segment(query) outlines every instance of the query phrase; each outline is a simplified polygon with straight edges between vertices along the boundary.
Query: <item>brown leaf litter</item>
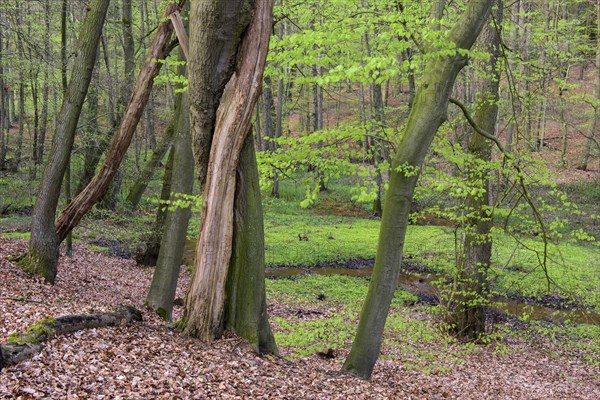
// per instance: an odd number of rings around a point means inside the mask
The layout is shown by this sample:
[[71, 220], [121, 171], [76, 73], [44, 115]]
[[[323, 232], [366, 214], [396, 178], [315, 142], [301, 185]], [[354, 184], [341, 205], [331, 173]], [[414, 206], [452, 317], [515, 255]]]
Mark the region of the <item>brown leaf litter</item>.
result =
[[[350, 348], [336, 349], [333, 358], [314, 356], [291, 360], [257, 356], [242, 340], [230, 335], [209, 344], [182, 336], [146, 310], [143, 322], [126, 326], [80, 331], [52, 339], [37, 357], [0, 371], [0, 398], [31, 399], [39, 398], [52, 399], [333, 399], [600, 399], [600, 368], [585, 364], [575, 356], [550, 357], [537, 346], [521, 341], [505, 344], [509, 350], [505, 355], [498, 354], [489, 346], [472, 353], [462, 361], [448, 361], [452, 368], [441, 371], [425, 371], [407, 367], [403, 350], [393, 345], [393, 340], [386, 340], [372, 380], [368, 382], [339, 373], [340, 367]], [[6, 258], [26, 250], [26, 242], [0, 238], [0, 343], [4, 343], [11, 332], [21, 331], [42, 317], [108, 311], [121, 303], [141, 307], [150, 284], [152, 269], [138, 266], [132, 261], [95, 253], [76, 246], [73, 258], [61, 258], [57, 281], [54, 286], [45, 285], [41, 280], [23, 272]], [[177, 296], [182, 297], [189, 280], [189, 274], [183, 270]], [[449, 348], [440, 345], [439, 357], [443, 358]], [[182, 307], [175, 307], [175, 318], [181, 316]], [[283, 355], [291, 349], [281, 348]], [[323, 314], [331, 312], [324, 306]]]

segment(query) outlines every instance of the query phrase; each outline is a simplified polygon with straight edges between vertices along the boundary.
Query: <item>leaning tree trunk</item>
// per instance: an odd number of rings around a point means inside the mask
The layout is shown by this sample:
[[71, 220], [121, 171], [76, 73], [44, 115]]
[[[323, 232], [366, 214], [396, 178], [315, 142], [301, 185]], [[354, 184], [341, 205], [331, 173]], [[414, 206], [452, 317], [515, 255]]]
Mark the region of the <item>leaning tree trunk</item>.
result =
[[234, 209], [234, 221], [232, 255], [230, 260], [226, 286], [226, 303], [224, 317], [224, 326], [226, 330], [234, 332], [248, 341], [258, 353], [266, 353], [279, 354], [268, 320], [266, 301], [264, 268], [265, 268], [263, 215], [258, 170], [253, 140], [250, 134], [247, 138], [241, 153], [236, 176], [236, 187]]
[[[403, 248], [414, 189], [426, 154], [439, 127], [446, 119], [448, 101], [457, 75], [467, 62], [467, 57], [457, 54], [432, 58], [427, 64], [408, 119], [405, 131], [392, 164], [389, 188], [386, 195], [375, 264], [367, 296], [361, 312], [358, 328], [350, 353], [344, 364], [343, 369], [365, 379], [369, 379], [376, 361], [379, 355], [385, 323], [391, 302], [399, 279]], [[448, 40], [454, 44], [457, 49], [469, 49], [475, 41], [485, 22], [492, 5], [492, 1], [471, 0], [463, 14], [448, 34]]]
[[[84, 215], [104, 196], [126, 153], [151, 92], [154, 81], [162, 66], [161, 60], [165, 59], [171, 51], [171, 39], [173, 28], [170, 20], [166, 19], [158, 25], [155, 38], [140, 72], [118, 131], [112, 142], [102, 165], [92, 180], [86, 187], [67, 207], [56, 220], [56, 233], [59, 244], [66, 236], [79, 222]], [[176, 3], [169, 3], [164, 15], [167, 17], [179, 7]]]
[[[240, 30], [239, 34], [243, 36], [237, 52], [237, 63], [235, 74], [231, 77], [218, 109], [208, 167], [202, 214], [202, 228], [197, 247], [195, 270], [186, 300], [185, 314], [183, 319], [184, 333], [206, 340], [211, 340], [220, 336], [224, 329], [225, 289], [229, 264], [231, 259], [234, 213], [234, 197], [236, 185], [236, 171], [241, 150], [249, 132], [252, 112], [260, 91], [272, 23], [272, 0], [255, 0], [253, 6], [249, 25], [245, 32]], [[196, 57], [201, 55], [198, 50], [206, 51], [212, 43], [205, 43], [206, 47], [194, 48], [194, 35], [192, 30], [190, 56], [190, 84], [192, 84], [196, 66], [193, 62]], [[192, 98], [198, 89], [190, 85], [190, 112], [193, 119], [198, 115], [197, 98]], [[192, 22], [202, 7], [197, 7], [192, 3]], [[197, 1], [196, 5], [206, 5], [207, 1]], [[247, 15], [239, 15], [243, 19]], [[191, 27], [197, 24], [191, 23]], [[194, 119], [192, 125], [194, 131]]]
[[60, 194], [61, 184], [70, 156], [78, 121], [91, 78], [102, 28], [110, 0], [94, 0], [90, 5], [79, 35], [75, 59], [71, 79], [63, 101], [48, 161], [41, 182], [33, 212], [29, 253], [21, 262], [24, 269], [43, 276], [47, 282], [53, 283], [57, 272], [58, 252], [58, 245], [60, 241], [55, 233], [54, 219]]
[[[174, 127], [175, 135], [173, 161], [173, 172], [171, 180], [170, 193], [171, 207], [177, 207], [167, 211], [166, 222], [164, 228], [157, 261], [150, 289], [146, 300], [148, 305], [158, 313], [163, 319], [171, 320], [173, 303], [175, 296], [180, 267], [183, 255], [188, 225], [191, 214], [191, 206], [179, 206], [174, 203], [182, 199], [180, 195], [192, 195], [194, 176], [194, 164], [189, 125], [189, 105], [187, 93], [178, 93], [176, 100], [176, 109], [177, 121]], [[179, 75], [185, 75], [185, 68], [181, 65]]]
[[[476, 168], [467, 172], [467, 179], [477, 188], [477, 182], [483, 182], [484, 192], [476, 195], [467, 194], [465, 205], [467, 216], [463, 252], [458, 266], [457, 283], [458, 292], [455, 297], [458, 301], [454, 304], [449, 304], [452, 308], [451, 321], [458, 335], [473, 340], [478, 340], [481, 334], [485, 333], [486, 325], [485, 312], [488, 300], [487, 293], [488, 269], [490, 264], [492, 247], [491, 231], [492, 221], [489, 208], [490, 202], [490, 192], [489, 169]], [[480, 86], [476, 103], [478, 108], [473, 119], [479, 128], [489, 133], [494, 134], [498, 110], [500, 73], [496, 64], [500, 55], [499, 38], [496, 26], [488, 23], [483, 30], [480, 38], [481, 50], [490, 54], [490, 59], [481, 63], [481, 70], [487, 73]], [[473, 130], [466, 150], [477, 159], [487, 163], [491, 161], [491, 142]], [[498, 5], [494, 12], [494, 22], [499, 27], [502, 22], [502, 1], [497, 1]]]

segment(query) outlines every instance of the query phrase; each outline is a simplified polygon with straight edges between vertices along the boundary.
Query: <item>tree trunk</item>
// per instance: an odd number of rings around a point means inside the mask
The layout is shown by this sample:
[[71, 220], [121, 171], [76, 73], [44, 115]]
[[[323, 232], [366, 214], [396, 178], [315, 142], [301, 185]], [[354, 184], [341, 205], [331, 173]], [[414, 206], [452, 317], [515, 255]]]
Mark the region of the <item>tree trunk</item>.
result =
[[140, 175], [133, 184], [126, 199], [127, 206], [133, 211], [137, 208], [146, 189], [155, 172], [172, 144], [174, 131], [173, 129], [166, 129], [161, 141], [157, 146], [155, 146], [150, 159], [146, 164]]
[[86, 135], [83, 145], [83, 170], [79, 179], [76, 189], [77, 194], [81, 192], [94, 176], [97, 165], [108, 144], [108, 139], [107, 135], [99, 132], [98, 125], [98, 106], [99, 102], [98, 93], [99, 73], [99, 65], [96, 65], [92, 78], [92, 82], [89, 89], [87, 99], [87, 111], [85, 115], [86, 119], [84, 131]]
[[37, 143], [36, 154], [36, 159], [39, 163], [43, 163], [45, 141], [48, 123], [47, 124], [48, 116], [48, 104], [50, 85], [48, 66], [51, 61], [51, 39], [52, 35], [50, 21], [51, 13], [49, 0], [44, 0], [44, 17], [47, 39], [46, 37], [44, 48], [44, 58], [46, 63], [43, 67], [44, 71], [44, 80], [42, 92], [42, 99], [41, 122]]
[[[488, 300], [487, 294], [488, 269], [490, 264], [492, 245], [490, 233], [492, 226], [492, 219], [489, 211], [490, 201], [490, 183], [487, 169], [483, 171], [476, 169], [468, 172], [466, 178], [476, 187], [478, 181], [483, 181], [485, 192], [479, 195], [467, 195], [465, 206], [467, 217], [462, 255], [459, 260], [456, 286], [458, 290], [454, 297], [459, 300], [454, 304], [449, 304], [452, 308], [451, 321], [458, 335], [476, 341], [485, 331], [486, 325], [485, 312]], [[487, 74], [478, 90], [477, 109], [474, 120], [478, 127], [489, 133], [494, 134], [498, 110], [500, 73], [496, 65], [500, 55], [499, 38], [496, 28], [490, 22], [484, 28], [480, 38], [481, 50], [490, 54], [490, 58], [481, 64], [481, 70]], [[475, 157], [487, 163], [491, 160], [491, 142], [473, 130], [466, 150]], [[494, 15], [495, 24], [502, 25], [502, 1], [498, 0]]]
[[[141, 70], [118, 131], [110, 146], [102, 166], [89, 184], [63, 211], [56, 221], [56, 233], [59, 244], [73, 228], [78, 224], [81, 219], [102, 197], [106, 192], [126, 153], [151, 91], [154, 79], [160, 70], [162, 63], [158, 60], [163, 60], [171, 51], [170, 40], [173, 28], [169, 20], [163, 20], [157, 29], [156, 36]], [[164, 15], [167, 16], [178, 7], [175, 3], [170, 3]]]
[[596, 103], [594, 107], [594, 115], [590, 124], [590, 131], [586, 143], [583, 157], [578, 168], [582, 170], [587, 170], [593, 144], [600, 148], [596, 139], [598, 127], [600, 124], [600, 2], [597, 3], [597, 33], [596, 37], [597, 41], [596, 56], [596, 85], [595, 89], [596, 93]]
[[[427, 64], [408, 119], [407, 124], [392, 165], [390, 181], [383, 213], [376, 259], [366, 300], [363, 306], [356, 336], [350, 353], [344, 364], [343, 369], [365, 379], [369, 379], [371, 375], [380, 350], [385, 323], [391, 302], [399, 279], [402, 253], [414, 189], [426, 154], [438, 128], [446, 118], [448, 101], [457, 75], [467, 62], [467, 58], [458, 54], [451, 56], [440, 56], [432, 59]], [[456, 45], [457, 49], [469, 49], [477, 37], [487, 19], [492, 3], [471, 0], [463, 14], [448, 34], [448, 40]]]
[[4, 95], [5, 88], [3, 58], [4, 51], [3, 34], [4, 36], [3, 27], [4, 26], [2, 13], [0, 9], [0, 171], [5, 168], [6, 149], [5, 138], [5, 130], [6, 124], [9, 119], [8, 106], [6, 103], [6, 98]]
[[52, 147], [39, 190], [33, 212], [30, 243], [28, 257], [21, 261], [24, 269], [43, 276], [47, 282], [53, 283], [57, 272], [58, 250], [59, 241], [55, 232], [54, 219], [60, 194], [61, 185], [72, 147], [77, 126], [83, 103], [91, 78], [101, 32], [110, 0], [94, 0], [90, 5], [79, 35], [75, 60], [69, 86], [61, 108]]
[[252, 135], [248, 135], [241, 154], [236, 174], [236, 187], [234, 209], [234, 220], [232, 253], [227, 277], [225, 301], [224, 326], [226, 330], [234, 332], [249, 342], [259, 354], [266, 353], [279, 354], [268, 320], [266, 301], [264, 267], [265, 269], [263, 215], [258, 170]]
[[[174, 147], [171, 147], [165, 168], [159, 204], [157, 208], [157, 212], [153, 228], [149, 236], [146, 241], [144, 251], [140, 254], [136, 254], [136, 263], [143, 265], [156, 265], [159, 256], [161, 240], [165, 230], [165, 224], [167, 213], [167, 207], [165, 204], [170, 198], [172, 180], [173, 176], [174, 158]], [[175, 119], [174, 117], [170, 129], [174, 129]]]
[[201, 21], [198, 25], [190, 24], [189, 42], [190, 46], [189, 74], [190, 112], [190, 121], [192, 133], [192, 141], [198, 179], [202, 188], [206, 182], [209, 156], [215, 126], [216, 114], [223, 91], [235, 67], [235, 57], [241, 36], [248, 24], [250, 16], [251, 4], [250, 0], [231, 0], [219, 2], [215, 0], [202, 1], [198, 0], [191, 5], [190, 19]]
[[[215, 130], [210, 153], [204, 197], [201, 234], [198, 242], [195, 269], [186, 301], [184, 320], [184, 333], [206, 340], [211, 340], [220, 336], [224, 328], [225, 288], [232, 251], [232, 244], [236, 179], [235, 173], [240, 153], [250, 128], [251, 115], [260, 90], [272, 24], [272, 0], [256, 0], [252, 10], [245, 8], [245, 14], [240, 14], [234, 26], [246, 25], [247, 18], [251, 16], [247, 30], [238, 30], [238, 34], [242, 39], [237, 53], [237, 67], [227, 86], [226, 92], [221, 100], [214, 126]], [[215, 44], [207, 40], [197, 43], [192, 28], [190, 56], [190, 84], [197, 77], [198, 59]], [[201, 88], [190, 85], [190, 109], [193, 135], [203, 132], [196, 130], [199, 101], [206, 97]], [[190, 27], [197, 25], [199, 14], [206, 5], [214, 13], [218, 2], [199, 1], [192, 5]], [[212, 18], [220, 18], [220, 14], [207, 14]], [[195, 97], [200, 92], [200, 98]]]
[[[180, 267], [183, 255], [191, 209], [191, 205], [187, 207], [178, 206], [174, 209], [167, 211], [166, 220], [157, 261], [150, 289], [146, 300], [148, 305], [153, 309], [163, 318], [169, 320], [171, 319], [173, 303], [175, 296]], [[189, 121], [189, 105], [187, 93], [178, 93], [176, 99], [176, 110], [177, 122], [175, 126], [175, 135], [173, 155], [173, 171], [170, 189], [170, 202], [175, 202], [181, 198], [180, 194], [188, 195], [192, 194], [194, 178], [194, 162], [191, 144]], [[185, 69], [182, 65], [179, 69], [180, 76], [185, 74]], [[184, 56], [180, 55], [180, 59]]]

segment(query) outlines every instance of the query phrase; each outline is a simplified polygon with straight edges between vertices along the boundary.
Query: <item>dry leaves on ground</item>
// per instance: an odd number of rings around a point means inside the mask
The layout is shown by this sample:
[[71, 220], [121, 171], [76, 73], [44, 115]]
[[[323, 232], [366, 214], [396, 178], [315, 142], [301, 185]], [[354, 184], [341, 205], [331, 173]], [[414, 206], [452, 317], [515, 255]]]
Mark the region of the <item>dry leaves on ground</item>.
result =
[[[349, 349], [337, 349], [335, 359], [323, 359], [316, 355], [292, 361], [258, 356], [238, 338], [229, 336], [210, 344], [182, 336], [150, 313], [145, 312], [144, 321], [127, 326], [80, 331], [50, 340], [40, 354], [29, 360], [0, 372], [0, 398], [23, 398], [75, 399], [80, 398], [175, 399], [431, 399], [600, 399], [599, 368], [587, 366], [576, 359], [550, 358], [536, 348], [519, 343], [513, 344], [509, 355], [502, 356], [485, 347], [460, 362], [455, 362], [447, 372], [409, 370], [402, 360], [403, 351], [388, 342], [381, 351], [385, 358], [379, 361], [372, 382], [367, 382], [339, 373], [340, 364]], [[0, 342], [5, 342], [9, 333], [20, 330], [46, 316], [108, 311], [121, 303], [141, 307], [150, 283], [152, 271], [130, 261], [95, 253], [76, 247], [73, 258], [62, 258], [56, 285], [49, 286], [21, 271], [6, 258], [26, 250], [25, 242], [0, 238]], [[177, 295], [182, 296], [190, 277], [184, 270]], [[439, 346], [440, 358], [450, 349]], [[182, 315], [178, 306], [175, 317]]]

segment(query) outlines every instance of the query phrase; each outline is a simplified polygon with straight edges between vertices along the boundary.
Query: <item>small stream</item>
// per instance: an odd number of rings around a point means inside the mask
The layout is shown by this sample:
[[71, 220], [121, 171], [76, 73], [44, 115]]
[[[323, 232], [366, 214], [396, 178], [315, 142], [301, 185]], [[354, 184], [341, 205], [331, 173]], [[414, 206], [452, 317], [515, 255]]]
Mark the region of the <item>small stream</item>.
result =
[[[600, 324], [600, 314], [577, 308], [561, 309], [533, 303], [525, 300], [516, 300], [498, 296], [494, 300], [494, 309], [499, 312], [518, 317], [527, 315], [533, 319], [554, 322], [561, 322], [570, 321], [575, 323]], [[323, 276], [342, 275], [356, 277], [371, 277], [372, 267], [351, 268], [328, 266], [309, 268], [288, 267], [266, 268], [265, 274], [267, 278], [290, 278], [298, 276], [314, 274]], [[399, 287], [415, 294], [426, 301], [439, 302], [439, 289], [432, 283], [443, 276], [434, 274], [403, 272], [399, 279]]]

